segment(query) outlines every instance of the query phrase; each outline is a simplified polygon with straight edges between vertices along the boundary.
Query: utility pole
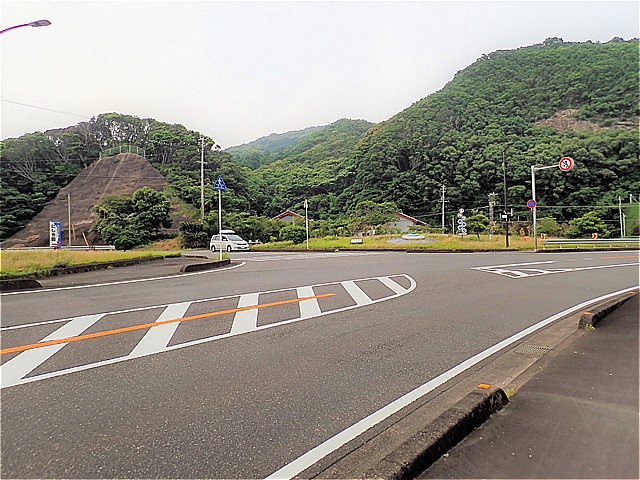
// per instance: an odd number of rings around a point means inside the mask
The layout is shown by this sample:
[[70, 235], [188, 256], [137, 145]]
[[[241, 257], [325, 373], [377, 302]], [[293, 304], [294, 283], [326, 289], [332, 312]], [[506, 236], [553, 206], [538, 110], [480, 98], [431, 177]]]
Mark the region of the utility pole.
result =
[[509, 248], [509, 215], [507, 211], [507, 191], [506, 168], [506, 163], [505, 154], [508, 148], [508, 147], [503, 150], [502, 154], [503, 182], [504, 204], [504, 210], [502, 218], [504, 219], [506, 224], [505, 235], [506, 248]]
[[619, 205], [619, 210], [620, 226], [621, 238], [624, 238], [625, 234], [624, 228], [623, 217], [622, 209], [621, 204], [621, 196], [618, 197]]
[[445, 186], [443, 183], [442, 188], [442, 194], [441, 198], [442, 206], [442, 232], [444, 235], [445, 231], [445, 205], [446, 201], [445, 200]]
[[201, 176], [200, 180], [201, 198], [201, 217], [200, 219], [202, 224], [204, 225], [204, 137], [201, 137]]
[[492, 239], [493, 229], [493, 225], [494, 221], [493, 217], [496, 193], [494, 192], [493, 192], [488, 195], [489, 199], [490, 224], [490, 232], [489, 237], [490, 241]]
[[71, 201], [70, 194], [69, 192], [67, 196], [68, 202], [68, 246], [71, 246], [72, 237], [71, 236], [72, 232], [71, 217]]

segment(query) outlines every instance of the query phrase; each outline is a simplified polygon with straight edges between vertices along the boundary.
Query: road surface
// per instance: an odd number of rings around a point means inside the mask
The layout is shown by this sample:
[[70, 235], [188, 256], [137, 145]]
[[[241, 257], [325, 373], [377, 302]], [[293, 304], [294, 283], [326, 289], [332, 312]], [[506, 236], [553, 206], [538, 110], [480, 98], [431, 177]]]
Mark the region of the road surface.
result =
[[107, 282], [2, 294], [0, 383], [2, 388], [2, 478], [256, 478], [293, 476], [329, 448], [340, 433], [470, 358], [544, 320], [597, 297], [638, 285], [638, 252], [423, 254], [384, 252], [270, 253], [233, 253], [231, 268], [151, 279], [111, 279]]

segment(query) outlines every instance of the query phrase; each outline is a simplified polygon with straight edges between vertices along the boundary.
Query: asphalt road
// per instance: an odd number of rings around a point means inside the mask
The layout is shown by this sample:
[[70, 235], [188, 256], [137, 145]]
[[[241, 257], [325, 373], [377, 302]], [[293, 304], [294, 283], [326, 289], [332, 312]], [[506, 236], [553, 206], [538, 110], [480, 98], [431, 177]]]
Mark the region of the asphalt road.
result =
[[[78, 274], [76, 286], [56, 287], [53, 282], [41, 291], [2, 294], [1, 441], [1, 478], [265, 478], [357, 422], [478, 353], [548, 317], [585, 301], [638, 285], [638, 252], [457, 254], [353, 253], [233, 253], [233, 268], [133, 281], [119, 277], [117, 268], [101, 274]], [[109, 282], [101, 285], [91, 284], [93, 279]]]

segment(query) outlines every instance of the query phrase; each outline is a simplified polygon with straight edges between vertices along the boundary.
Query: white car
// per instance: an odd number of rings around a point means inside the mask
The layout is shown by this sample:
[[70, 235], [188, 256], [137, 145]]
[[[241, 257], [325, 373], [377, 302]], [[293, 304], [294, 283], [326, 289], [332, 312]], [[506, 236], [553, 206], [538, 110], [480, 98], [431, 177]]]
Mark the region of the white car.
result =
[[213, 253], [218, 250], [226, 250], [227, 252], [236, 251], [249, 251], [250, 249], [248, 242], [243, 239], [239, 236], [232, 230], [222, 230], [220, 234], [216, 234], [211, 237], [210, 244], [210, 249]]

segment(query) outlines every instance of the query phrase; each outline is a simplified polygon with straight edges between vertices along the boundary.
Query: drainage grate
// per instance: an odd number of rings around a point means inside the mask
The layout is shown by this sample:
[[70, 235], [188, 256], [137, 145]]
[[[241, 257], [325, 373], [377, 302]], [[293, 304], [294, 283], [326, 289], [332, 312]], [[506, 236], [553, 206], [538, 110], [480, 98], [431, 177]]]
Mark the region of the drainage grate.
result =
[[533, 345], [524, 344], [516, 348], [514, 352], [525, 355], [534, 356], [541, 356], [545, 353], [550, 350], [550, 348]]

